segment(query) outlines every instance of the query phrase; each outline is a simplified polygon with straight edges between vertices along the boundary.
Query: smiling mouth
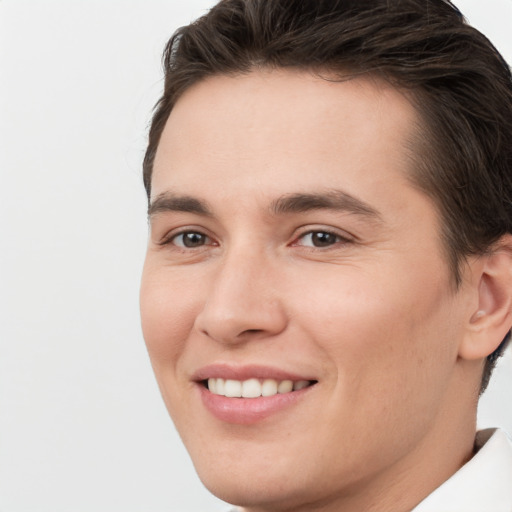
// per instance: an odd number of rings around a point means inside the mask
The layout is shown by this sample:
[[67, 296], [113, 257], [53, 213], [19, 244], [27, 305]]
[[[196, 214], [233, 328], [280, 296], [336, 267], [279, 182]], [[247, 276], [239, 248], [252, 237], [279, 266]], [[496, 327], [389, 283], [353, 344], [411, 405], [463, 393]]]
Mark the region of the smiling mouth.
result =
[[290, 393], [295, 391], [299, 391], [314, 385], [318, 381], [310, 380], [299, 380], [295, 381], [289, 380], [263, 379], [251, 378], [243, 381], [239, 380], [218, 378], [210, 378], [201, 382], [213, 394], [231, 398], [251, 398], [268, 397], [280, 394]]

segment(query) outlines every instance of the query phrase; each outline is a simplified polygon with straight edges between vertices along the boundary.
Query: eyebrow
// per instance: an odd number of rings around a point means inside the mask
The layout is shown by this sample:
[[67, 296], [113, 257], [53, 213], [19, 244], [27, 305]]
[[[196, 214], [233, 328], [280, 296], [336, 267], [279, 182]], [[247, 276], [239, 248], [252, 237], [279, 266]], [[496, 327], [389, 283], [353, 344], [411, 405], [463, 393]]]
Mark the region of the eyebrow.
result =
[[[294, 193], [283, 195], [270, 203], [270, 212], [275, 215], [283, 215], [293, 213], [304, 213], [315, 210], [331, 210], [350, 213], [375, 220], [381, 220], [381, 216], [378, 211], [363, 201], [341, 190], [329, 190], [328, 192], [308, 193]], [[148, 207], [148, 217], [167, 211], [191, 213], [208, 217], [214, 217], [213, 212], [205, 201], [186, 195], [182, 196], [168, 192], [164, 192], [155, 198]]]
[[272, 202], [271, 207], [271, 211], [276, 215], [291, 213], [304, 213], [313, 210], [320, 210], [324, 209], [329, 210], [341, 211], [365, 217], [376, 220], [381, 220], [381, 215], [377, 210], [365, 202], [341, 190], [329, 190], [328, 192], [322, 193], [295, 193], [283, 196]]
[[148, 216], [150, 217], [156, 214], [169, 211], [191, 213], [209, 217], [213, 216], [212, 212], [207, 203], [191, 196], [179, 196], [168, 192], [164, 192], [155, 198], [150, 204], [148, 208]]

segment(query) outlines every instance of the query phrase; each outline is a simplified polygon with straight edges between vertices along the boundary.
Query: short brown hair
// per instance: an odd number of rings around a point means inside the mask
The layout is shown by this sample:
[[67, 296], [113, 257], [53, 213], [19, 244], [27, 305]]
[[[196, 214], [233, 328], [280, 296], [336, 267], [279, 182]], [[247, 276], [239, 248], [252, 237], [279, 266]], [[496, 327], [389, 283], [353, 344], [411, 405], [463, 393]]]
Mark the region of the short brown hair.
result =
[[[300, 69], [346, 76], [347, 72], [377, 76], [408, 92], [423, 121], [422, 132], [415, 145], [415, 169], [411, 181], [434, 200], [441, 215], [443, 242], [456, 286], [461, 282], [461, 264], [467, 256], [487, 253], [501, 236], [512, 231], [512, 80], [510, 68], [488, 39], [468, 24], [453, 4], [447, 0], [222, 0], [205, 15], [190, 25], [181, 28], [172, 36], [164, 52], [165, 86], [152, 120], [143, 168], [146, 191], [150, 195], [153, 163], [162, 131], [173, 107], [185, 90], [206, 77], [214, 75], [247, 73], [256, 67]], [[491, 372], [509, 339], [510, 332], [495, 352], [487, 358], [481, 391], [487, 386]]]

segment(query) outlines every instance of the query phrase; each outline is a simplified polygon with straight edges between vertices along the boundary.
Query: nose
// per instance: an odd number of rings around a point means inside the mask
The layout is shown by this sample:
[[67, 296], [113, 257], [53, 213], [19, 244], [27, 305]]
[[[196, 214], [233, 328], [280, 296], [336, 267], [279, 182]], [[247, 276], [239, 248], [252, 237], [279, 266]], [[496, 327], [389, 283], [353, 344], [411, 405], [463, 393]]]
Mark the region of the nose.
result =
[[212, 272], [204, 304], [195, 321], [195, 328], [210, 338], [220, 343], [227, 344], [242, 343], [251, 339], [263, 339], [277, 335], [286, 328], [287, 320], [282, 301], [279, 297], [280, 289], [275, 266], [269, 260], [257, 255], [237, 252], [228, 255]]

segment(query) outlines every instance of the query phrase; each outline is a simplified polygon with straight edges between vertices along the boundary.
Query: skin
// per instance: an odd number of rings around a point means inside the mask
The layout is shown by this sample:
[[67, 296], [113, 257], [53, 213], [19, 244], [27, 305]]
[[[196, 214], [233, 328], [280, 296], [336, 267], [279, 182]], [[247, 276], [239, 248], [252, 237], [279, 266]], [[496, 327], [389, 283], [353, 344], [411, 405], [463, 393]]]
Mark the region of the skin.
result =
[[[215, 495], [250, 512], [291, 511], [409, 511], [472, 456], [476, 406], [483, 356], [476, 347], [474, 324], [485, 321], [478, 309], [495, 306], [492, 286], [482, 280], [487, 262], [481, 258], [469, 259], [461, 287], [455, 291], [440, 239], [440, 222], [434, 204], [409, 181], [412, 166], [407, 139], [418, 124], [417, 114], [405, 96], [382, 82], [359, 78], [335, 83], [298, 71], [260, 70], [241, 76], [214, 76], [191, 87], [178, 101], [167, 122], [157, 151], [152, 184], [152, 202], [166, 195], [193, 197], [209, 206], [209, 214], [163, 208], [150, 216], [151, 230], [141, 288], [141, 308], [144, 336], [162, 395], [203, 482]], [[213, 363], [234, 365], [259, 364], [314, 378], [318, 381], [302, 400], [255, 424], [237, 425], [218, 420], [203, 405], [192, 376], [200, 368]], [[334, 190], [352, 196], [367, 209], [316, 208], [303, 211], [272, 211], [276, 201], [292, 194], [316, 193], [328, 197]], [[205, 235], [195, 247], [184, 247], [181, 230]], [[317, 247], [311, 233], [333, 233], [328, 244]]]

